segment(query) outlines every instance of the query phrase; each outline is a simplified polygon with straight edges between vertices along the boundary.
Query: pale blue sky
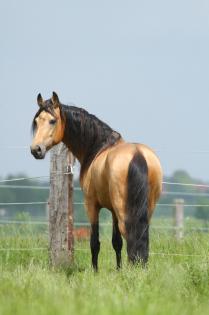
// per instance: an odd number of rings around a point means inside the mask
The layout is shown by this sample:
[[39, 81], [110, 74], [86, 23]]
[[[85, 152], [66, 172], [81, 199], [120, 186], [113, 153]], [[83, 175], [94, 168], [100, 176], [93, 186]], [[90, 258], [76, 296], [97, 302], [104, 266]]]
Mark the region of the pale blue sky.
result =
[[[0, 58], [1, 97], [0, 134], [0, 152], [1, 156], [0, 175], [23, 171], [30, 175], [48, 174], [49, 166], [48, 161], [36, 161], [30, 154], [29, 149], [12, 149], [7, 146], [29, 146], [31, 141], [30, 128], [32, 118], [37, 109], [36, 100], [37, 93], [41, 92], [44, 98], [49, 98], [53, 90], [57, 91], [63, 103], [72, 102], [95, 114], [119, 132], [129, 141], [145, 143], [159, 150], [159, 155], [166, 175], [177, 169], [185, 169], [193, 176], [209, 180], [209, 1], [203, 0], [175, 0], [101, 1], [50, 1], [8, 0], [0, 2], [0, 37], [1, 41]], [[208, 151], [207, 153], [193, 153], [193, 151]]]

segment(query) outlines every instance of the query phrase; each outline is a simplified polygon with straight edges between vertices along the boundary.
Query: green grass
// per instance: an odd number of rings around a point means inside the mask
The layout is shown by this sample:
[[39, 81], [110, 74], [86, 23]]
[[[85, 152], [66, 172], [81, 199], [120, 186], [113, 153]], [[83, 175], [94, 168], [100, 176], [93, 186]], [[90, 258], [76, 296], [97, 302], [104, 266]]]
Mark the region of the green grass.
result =
[[[139, 266], [134, 267], [127, 264], [125, 249], [123, 255], [123, 268], [119, 272], [115, 270], [115, 257], [110, 243], [105, 239], [101, 240], [101, 252], [99, 258], [99, 265], [100, 269], [98, 274], [94, 274], [90, 265], [90, 253], [87, 242], [76, 243], [74, 264], [67, 269], [53, 269], [49, 263], [47, 250], [7, 251], [0, 251], [0, 314], [11, 315], [33, 315], [79, 314], [84, 315], [91, 314], [114, 314], [118, 315], [125, 314], [135, 315], [145, 314], [156, 315], [209, 314], [209, 258], [208, 233], [193, 233], [186, 236], [183, 241], [177, 242], [171, 234], [153, 231], [151, 235], [150, 250], [151, 254], [147, 269], [143, 269]], [[9, 236], [1, 233], [0, 248], [16, 248], [47, 247], [47, 238], [42, 234], [33, 235], [29, 233], [27, 237], [24, 233]], [[178, 256], [156, 255], [156, 253], [178, 253], [198, 256]]]

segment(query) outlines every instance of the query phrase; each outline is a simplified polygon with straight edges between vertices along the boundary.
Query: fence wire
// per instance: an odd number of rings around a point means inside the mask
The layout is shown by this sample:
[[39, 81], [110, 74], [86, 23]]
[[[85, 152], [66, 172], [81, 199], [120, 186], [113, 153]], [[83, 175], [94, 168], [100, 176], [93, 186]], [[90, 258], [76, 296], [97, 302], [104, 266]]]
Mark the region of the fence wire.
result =
[[[17, 178], [5, 179], [0, 180], [0, 188], [17, 189], [38, 189], [48, 190], [51, 188], [48, 186], [20, 185], [8, 185], [4, 183], [9, 183], [29, 180], [46, 179], [53, 179], [48, 175], [42, 175], [44, 176], [26, 177], [21, 177]], [[48, 221], [41, 221], [33, 220], [35, 221], [7, 220], [0, 220], [0, 227], [6, 224], [9, 225], [44, 225], [48, 226]], [[208, 255], [188, 254], [184, 253], [152, 252], [151, 251], [150, 255], [156, 255], [164, 257], [170, 256], [183, 257], [196, 257], [209, 258]], [[10, 248], [0, 248], [0, 252], [25, 251], [47, 251], [49, 247], [18, 248], [12, 247]], [[173, 182], [163, 181], [163, 185], [180, 186], [200, 188], [209, 188], [209, 185], [200, 183], [201, 184], [194, 184], [177, 182]], [[47, 205], [49, 202], [37, 201], [33, 201], [29, 202], [4, 202], [0, 203], [0, 206], [29, 205]], [[162, 194], [165, 195], [198, 196], [209, 196], [209, 193], [192, 193], [186, 192], [166, 191], [164, 190]], [[162, 226], [152, 225], [150, 229], [157, 230], [176, 230], [180, 228], [178, 227], [166, 225]], [[187, 231], [198, 231], [209, 232], [209, 227], [183, 227], [182, 230], [186, 232]], [[209, 204], [183, 204], [184, 207], [200, 207], [209, 208]], [[75, 222], [74, 225], [76, 227], [84, 227], [89, 228], [91, 224], [84, 222]], [[177, 205], [173, 203], [158, 203], [157, 206], [164, 207], [174, 207]], [[70, 172], [55, 172], [51, 175], [54, 175], [54, 179], [56, 179], [56, 176], [63, 175], [67, 175], [72, 174], [71, 170]], [[89, 249], [82, 248], [76, 247], [74, 251], [80, 251], [89, 252]], [[107, 222], [105, 223], [100, 223], [100, 226], [111, 226], [113, 223]], [[74, 202], [74, 205], [83, 205], [83, 202]], [[79, 187], [74, 187], [74, 190], [79, 191], [82, 189]]]
[[[163, 181], [162, 184], [167, 185], [180, 186], [184, 186], [204, 188], [209, 188], [209, 185], [207, 184], [201, 184], [203, 183], [197, 184], [191, 183], [173, 182]], [[46, 178], [50, 178], [50, 175], [42, 175], [44, 176], [26, 177], [21, 177], [17, 178], [5, 179], [0, 180], [0, 183], [11, 182], [20, 181], [29, 180], [42, 179]], [[53, 172], [50, 174], [55, 175], [67, 175], [72, 174], [71, 170], [69, 173], [66, 169], [66, 172]]]

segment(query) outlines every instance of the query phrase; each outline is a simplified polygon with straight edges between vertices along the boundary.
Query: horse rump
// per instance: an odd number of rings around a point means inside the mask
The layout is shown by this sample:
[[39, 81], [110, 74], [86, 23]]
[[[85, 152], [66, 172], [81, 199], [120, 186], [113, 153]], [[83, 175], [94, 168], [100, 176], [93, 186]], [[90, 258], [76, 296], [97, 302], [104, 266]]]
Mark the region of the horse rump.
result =
[[148, 260], [149, 244], [149, 235], [148, 212], [148, 169], [146, 161], [143, 155], [138, 150], [134, 155], [129, 165], [127, 180], [127, 194], [126, 209], [127, 213], [126, 222], [127, 248], [127, 252], [129, 261], [133, 263], [141, 262], [144, 266]]

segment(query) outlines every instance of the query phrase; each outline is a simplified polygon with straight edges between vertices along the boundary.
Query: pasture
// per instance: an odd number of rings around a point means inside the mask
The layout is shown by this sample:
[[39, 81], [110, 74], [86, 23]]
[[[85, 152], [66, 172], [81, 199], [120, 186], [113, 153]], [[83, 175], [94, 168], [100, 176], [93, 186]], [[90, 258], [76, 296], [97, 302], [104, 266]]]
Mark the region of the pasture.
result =
[[208, 233], [200, 233], [194, 232], [186, 234], [182, 241], [176, 241], [172, 234], [167, 232], [151, 230], [150, 241], [150, 258], [148, 268], [143, 270], [140, 266], [130, 266], [126, 260], [125, 245], [123, 251], [123, 268], [119, 271], [115, 271], [115, 255], [111, 246], [109, 233], [102, 233], [101, 240], [101, 252], [99, 258], [99, 271], [96, 275], [90, 266], [90, 254], [88, 241], [76, 241], [74, 263], [67, 269], [62, 268], [56, 269], [50, 266], [47, 249], [48, 243], [46, 231], [43, 229], [26, 225], [15, 226], [3, 225], [0, 231], [0, 249], [7, 248], [11, 250], [0, 250], [0, 314], [32, 315], [41, 314], [79, 314], [83, 315], [92, 314], [144, 314], [166, 315], [183, 314], [209, 314], [209, 301], [208, 297], [209, 277], [209, 256]]
[[[1, 1], [2, 23], [1, 59], [2, 63], [1, 123], [0, 220], [0, 315], [192, 315], [209, 314], [209, 190], [208, 161], [209, 146], [208, 137], [209, 96], [208, 91], [209, 76], [208, 51], [208, 1], [176, 1], [92, 2], [66, 1], [59, 3], [47, 1]], [[121, 254], [122, 236], [127, 240], [123, 242], [121, 269]], [[107, 214], [103, 212], [104, 207], [112, 211]], [[50, 175], [49, 166], [48, 151], [50, 151]], [[32, 133], [29, 141], [30, 128]]]

